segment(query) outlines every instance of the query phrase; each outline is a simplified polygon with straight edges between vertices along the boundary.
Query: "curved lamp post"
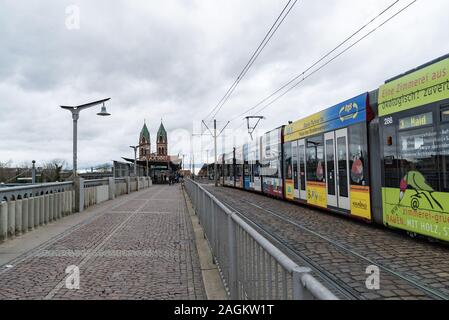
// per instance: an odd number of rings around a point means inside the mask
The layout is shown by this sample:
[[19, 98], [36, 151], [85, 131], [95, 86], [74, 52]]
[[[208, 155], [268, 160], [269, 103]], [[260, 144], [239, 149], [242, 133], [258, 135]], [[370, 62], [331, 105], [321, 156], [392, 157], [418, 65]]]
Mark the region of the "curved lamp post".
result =
[[97, 105], [102, 104], [101, 111], [96, 115], [101, 116], [111, 116], [107, 111], [104, 103], [112, 98], [105, 99], [89, 103], [77, 106], [60, 106], [61, 108], [69, 111], [72, 113], [73, 125], [73, 179], [75, 179], [77, 175], [77, 124], [79, 117], [79, 113], [83, 110]]

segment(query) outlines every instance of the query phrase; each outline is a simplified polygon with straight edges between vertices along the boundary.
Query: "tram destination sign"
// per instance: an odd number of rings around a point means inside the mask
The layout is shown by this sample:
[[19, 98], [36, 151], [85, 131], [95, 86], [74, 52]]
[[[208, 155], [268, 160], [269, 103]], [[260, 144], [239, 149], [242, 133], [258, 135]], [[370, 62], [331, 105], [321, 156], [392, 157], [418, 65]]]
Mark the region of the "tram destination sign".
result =
[[421, 106], [449, 98], [449, 58], [448, 58], [424, 68], [405, 76], [388, 83], [379, 88], [379, 116], [384, 116]]

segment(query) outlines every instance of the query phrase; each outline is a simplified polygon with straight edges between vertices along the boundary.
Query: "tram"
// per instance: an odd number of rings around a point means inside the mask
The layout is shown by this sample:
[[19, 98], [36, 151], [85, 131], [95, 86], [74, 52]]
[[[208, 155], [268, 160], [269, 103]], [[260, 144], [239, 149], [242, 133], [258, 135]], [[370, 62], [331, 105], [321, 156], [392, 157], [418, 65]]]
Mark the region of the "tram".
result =
[[242, 147], [234, 148], [233, 152], [223, 155], [223, 184], [306, 205], [392, 228], [404, 230], [413, 235], [417, 234], [449, 242], [449, 54], [386, 81], [379, 89], [363, 93], [320, 112], [272, 130]]

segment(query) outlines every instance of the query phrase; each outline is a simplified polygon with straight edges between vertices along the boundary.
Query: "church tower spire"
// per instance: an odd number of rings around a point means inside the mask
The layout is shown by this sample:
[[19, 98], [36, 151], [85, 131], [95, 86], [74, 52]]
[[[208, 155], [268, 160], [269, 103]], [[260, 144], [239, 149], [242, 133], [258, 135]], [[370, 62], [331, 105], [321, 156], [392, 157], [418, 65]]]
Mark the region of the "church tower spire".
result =
[[164, 156], [164, 157], [168, 156], [168, 144], [167, 133], [163, 124], [162, 119], [161, 120], [161, 124], [157, 133], [157, 138], [156, 136], [157, 142], [157, 155], [160, 156]]
[[142, 129], [140, 133], [139, 142], [139, 159], [142, 160], [146, 160], [150, 158], [151, 154], [151, 143], [150, 134], [146, 124], [146, 120], [144, 120], [144, 124]]

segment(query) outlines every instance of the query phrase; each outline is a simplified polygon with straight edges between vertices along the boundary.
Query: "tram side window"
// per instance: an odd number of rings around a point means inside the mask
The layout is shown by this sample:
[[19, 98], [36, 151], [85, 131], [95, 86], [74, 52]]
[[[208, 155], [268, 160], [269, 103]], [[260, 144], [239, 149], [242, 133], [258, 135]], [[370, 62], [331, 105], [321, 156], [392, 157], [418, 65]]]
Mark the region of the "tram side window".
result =
[[[437, 166], [437, 153], [438, 155], [437, 134], [433, 127], [433, 126], [424, 128], [404, 131], [403, 132], [399, 131], [398, 142], [398, 146], [400, 157], [400, 177], [401, 179], [407, 176], [411, 171], [420, 173], [425, 179], [425, 182], [406, 181], [413, 188], [428, 188], [429, 185], [434, 190], [439, 190], [439, 176]], [[426, 185], [413, 185], [417, 183], [423, 183]]]
[[292, 174], [292, 157], [291, 142], [288, 142], [284, 144], [284, 174], [285, 178], [289, 180], [293, 179]]
[[323, 135], [319, 135], [321, 136], [314, 137], [307, 139], [306, 155], [307, 159], [306, 158], [307, 172], [307, 181], [315, 181], [320, 182], [324, 181], [324, 148], [323, 144], [324, 142]]
[[441, 188], [443, 192], [449, 192], [449, 108], [444, 108], [441, 112], [441, 122], [439, 138], [440, 159]]
[[367, 143], [367, 129], [365, 123], [359, 123], [359, 124], [349, 127], [349, 138], [350, 170], [350, 180], [352, 185], [357, 185], [364, 186], [369, 185], [369, 174]]

